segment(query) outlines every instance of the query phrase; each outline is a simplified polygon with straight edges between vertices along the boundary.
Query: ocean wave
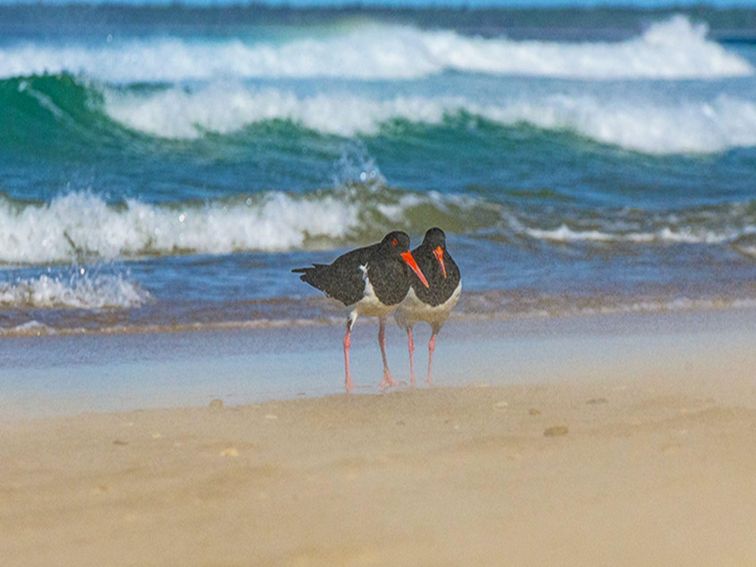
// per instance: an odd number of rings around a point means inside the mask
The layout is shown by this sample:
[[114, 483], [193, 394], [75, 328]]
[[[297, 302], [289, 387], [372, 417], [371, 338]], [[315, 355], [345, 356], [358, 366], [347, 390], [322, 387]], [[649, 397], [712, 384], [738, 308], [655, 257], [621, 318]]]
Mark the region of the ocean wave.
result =
[[602, 246], [667, 245], [686, 244], [693, 245], [728, 246], [746, 256], [752, 256], [752, 245], [756, 238], [756, 204], [752, 200], [726, 204], [695, 207], [673, 211], [646, 211], [638, 209], [626, 209], [606, 210], [599, 218], [591, 214], [565, 210], [558, 216], [553, 214], [505, 215], [506, 221], [511, 230], [532, 239], [554, 244], [584, 244]]
[[397, 224], [424, 230], [423, 222], [446, 223], [452, 230], [465, 225], [465, 216], [459, 210], [473, 211], [476, 201], [462, 196], [442, 196], [436, 193], [412, 193], [362, 186], [323, 191], [301, 196], [275, 191], [222, 201], [157, 205], [131, 199], [119, 204], [110, 204], [99, 196], [86, 192], [75, 192], [60, 196], [47, 203], [22, 203], [0, 196], [0, 263], [30, 264], [194, 253], [224, 254], [239, 251], [285, 251], [304, 248], [333, 247], [350, 242], [371, 240]]
[[[609, 233], [598, 230], [575, 230], [565, 224], [561, 224], [557, 229], [542, 229], [528, 228], [524, 231], [533, 238], [557, 242], [615, 242], [648, 243], [659, 242], [691, 244], [716, 244], [735, 243], [740, 239], [756, 234], [756, 226], [747, 226], [739, 229], [725, 228], [718, 230], [711, 230], [703, 228], [696, 228], [682, 227], [678, 228], [664, 227], [654, 232]], [[748, 256], [749, 246], [739, 246]]]
[[[16, 279], [10, 282], [0, 282], [0, 308], [73, 308], [90, 310], [139, 307], [150, 299], [150, 294], [135, 283], [127, 280], [121, 275], [89, 275], [84, 268], [72, 276], [53, 276], [44, 274], [34, 278]], [[41, 329], [27, 322], [20, 331], [36, 333]]]
[[415, 123], [436, 124], [461, 113], [477, 116], [506, 127], [525, 124], [547, 130], [572, 132], [598, 142], [650, 154], [709, 153], [756, 145], [756, 101], [721, 95], [708, 101], [657, 101], [630, 96], [626, 98], [563, 94], [485, 102], [458, 96], [446, 97], [402, 96], [380, 100], [342, 92], [302, 96], [280, 89], [254, 89], [238, 84], [213, 83], [196, 90], [175, 87], [148, 94], [109, 89], [104, 94], [104, 110], [110, 118], [129, 128], [149, 135], [173, 139], [195, 139], [207, 133], [229, 134], [252, 124], [273, 120], [287, 120], [320, 133], [349, 137], [357, 135], [376, 135], [384, 124], [399, 120]]
[[[67, 75], [0, 80], [0, 102], [16, 119], [0, 123], [10, 134], [0, 138], [0, 147], [22, 145], [24, 152], [50, 143], [50, 130], [67, 133], [56, 138], [56, 147], [68, 142], [73, 147], [96, 145], [125, 134], [123, 128], [152, 137], [174, 140], [194, 140], [209, 134], [231, 135], [253, 125], [281, 121], [322, 134], [349, 137], [380, 135], [393, 124], [442, 125], [469, 129], [471, 116], [507, 128], [536, 128], [552, 132], [567, 132], [601, 143], [648, 154], [713, 153], [735, 148], [756, 146], [756, 100], [720, 94], [706, 99], [668, 98], [662, 95], [580, 93], [524, 94], [507, 93], [475, 97], [438, 95], [378, 97], [359, 95], [339, 89], [304, 96], [281, 88], [256, 88], [237, 82], [213, 82], [196, 87], [173, 86], [156, 89], [104, 86]], [[410, 127], [405, 135], [414, 135]]]
[[341, 35], [297, 40], [284, 43], [246, 43], [240, 40], [201, 41], [167, 37], [116, 41], [103, 45], [11, 44], [0, 48], [0, 78], [46, 73], [71, 72], [106, 81], [123, 82], [178, 81], [226, 78], [305, 78], [324, 77], [363, 80], [414, 79], [449, 71], [502, 75], [519, 75], [584, 79], [692, 79], [753, 75], [754, 69], [746, 60], [707, 38], [707, 25], [693, 23], [683, 15], [652, 24], [641, 36], [622, 42], [588, 42], [578, 43], [512, 40], [504, 38], [467, 37], [452, 31], [424, 31], [413, 27], [363, 26]]
[[530, 239], [552, 244], [588, 243], [603, 246], [687, 244], [731, 247], [744, 255], [752, 256], [756, 227], [753, 202], [694, 208], [667, 213], [622, 209], [604, 211], [600, 218], [579, 208], [566, 207], [558, 211], [492, 202], [471, 196], [405, 191], [385, 186], [377, 173], [377, 180], [299, 195], [275, 191], [217, 201], [153, 204], [133, 199], [111, 204], [100, 196], [86, 192], [69, 193], [44, 203], [19, 202], [0, 195], [0, 263], [12, 264], [77, 263], [109, 259], [188, 254], [225, 254], [243, 251], [283, 252], [306, 249], [330, 249], [373, 241], [397, 226], [413, 234], [421, 234], [428, 226], [441, 225], [449, 232], [504, 240], [515, 243]]

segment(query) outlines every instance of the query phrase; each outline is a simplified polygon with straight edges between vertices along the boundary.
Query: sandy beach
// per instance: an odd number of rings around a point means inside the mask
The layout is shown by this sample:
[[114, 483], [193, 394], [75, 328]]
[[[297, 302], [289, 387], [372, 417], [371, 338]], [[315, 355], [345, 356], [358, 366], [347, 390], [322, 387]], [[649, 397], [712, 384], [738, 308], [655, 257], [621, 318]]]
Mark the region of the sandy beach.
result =
[[0, 0], [0, 567], [499, 567], [756, 567], [756, 0]]
[[681, 360], [652, 353], [635, 367], [597, 362], [596, 376], [530, 384], [497, 385], [480, 376], [465, 386], [399, 391], [382, 395], [330, 396], [234, 406], [215, 401], [204, 406], [105, 413], [9, 421], [0, 435], [0, 555], [3, 566], [172, 565], [756, 565], [756, 392], [754, 351], [740, 350], [736, 357], [703, 335]]

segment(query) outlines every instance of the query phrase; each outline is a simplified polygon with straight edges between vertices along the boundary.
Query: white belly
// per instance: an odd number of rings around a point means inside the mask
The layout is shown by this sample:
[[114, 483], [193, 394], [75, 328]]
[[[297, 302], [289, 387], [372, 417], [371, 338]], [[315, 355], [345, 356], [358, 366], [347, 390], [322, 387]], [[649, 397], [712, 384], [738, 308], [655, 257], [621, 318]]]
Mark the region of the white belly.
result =
[[418, 322], [426, 322], [438, 330], [443, 325], [456, 305], [461, 294], [462, 284], [460, 283], [446, 302], [437, 306], [431, 306], [418, 299], [414, 291], [414, 289], [410, 288], [408, 295], [400, 305], [395, 315], [395, 320], [400, 327], [406, 328], [413, 325]]
[[353, 325], [357, 317], [363, 315], [368, 316], [385, 317], [389, 315], [397, 309], [399, 305], [385, 305], [379, 300], [369, 279], [366, 266], [361, 266], [365, 283], [364, 297], [354, 304], [348, 307]]

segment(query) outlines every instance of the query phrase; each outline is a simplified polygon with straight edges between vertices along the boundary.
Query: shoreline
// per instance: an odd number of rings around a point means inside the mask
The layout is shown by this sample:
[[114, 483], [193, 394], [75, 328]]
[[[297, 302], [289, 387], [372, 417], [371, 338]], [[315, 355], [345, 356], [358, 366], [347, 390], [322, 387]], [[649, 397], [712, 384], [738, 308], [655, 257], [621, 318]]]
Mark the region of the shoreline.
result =
[[[756, 310], [756, 297], [745, 296], [692, 298], [684, 297], [667, 300], [639, 297], [627, 303], [597, 303], [592, 306], [590, 301], [570, 307], [555, 308], [549, 301], [541, 307], [532, 306], [527, 310], [522, 305], [510, 312], [498, 310], [488, 313], [482, 310], [463, 311], [459, 308], [450, 315], [449, 323], [468, 324], [478, 322], [512, 322], [536, 320], [558, 320], [568, 318], [581, 318], [644, 315], [666, 316], [676, 314], [741, 311]], [[294, 328], [298, 329], [343, 326], [343, 307], [322, 297], [322, 301], [330, 315], [309, 318], [253, 318], [241, 320], [225, 320], [197, 322], [118, 324], [95, 327], [80, 326], [68, 327], [55, 327], [33, 319], [11, 327], [0, 327], [0, 341], [17, 338], [84, 336], [115, 336], [120, 335], [269, 330], [284, 328]], [[475, 302], [486, 294], [481, 292], [471, 297], [469, 293], [465, 295], [466, 300]], [[62, 306], [57, 311], [66, 311]]]
[[[0, 339], [0, 388], [5, 393], [0, 403], [0, 422], [19, 418], [190, 406], [203, 407], [216, 398], [233, 405], [306, 397], [315, 398], [342, 393], [341, 327], [325, 326], [316, 328], [220, 330], [186, 333], [25, 337]], [[590, 316], [504, 320], [449, 321], [439, 337], [435, 371], [437, 386], [462, 386], [483, 381], [495, 385], [599, 381], [607, 376], [628, 377], [667, 372], [681, 373], [685, 368], [727, 369], [737, 357], [747, 357], [756, 338], [756, 309], [662, 313], [600, 314]], [[353, 358], [358, 393], [379, 393], [380, 359], [377, 351], [375, 321], [360, 321], [353, 336]], [[407, 355], [404, 334], [392, 324], [388, 333], [390, 363], [396, 378], [407, 380]], [[428, 329], [421, 325], [416, 330], [418, 382], [423, 383]]]

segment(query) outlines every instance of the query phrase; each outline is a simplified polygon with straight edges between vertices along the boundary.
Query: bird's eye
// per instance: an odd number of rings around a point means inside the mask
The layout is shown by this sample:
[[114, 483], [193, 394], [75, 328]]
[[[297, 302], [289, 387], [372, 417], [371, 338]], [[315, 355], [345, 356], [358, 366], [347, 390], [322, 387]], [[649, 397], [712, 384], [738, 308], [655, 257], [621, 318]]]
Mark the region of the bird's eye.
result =
[[393, 240], [392, 238], [391, 244], [393, 247], [397, 247], [398, 245], [398, 241], [395, 237]]

